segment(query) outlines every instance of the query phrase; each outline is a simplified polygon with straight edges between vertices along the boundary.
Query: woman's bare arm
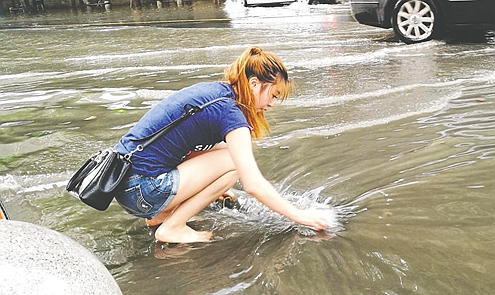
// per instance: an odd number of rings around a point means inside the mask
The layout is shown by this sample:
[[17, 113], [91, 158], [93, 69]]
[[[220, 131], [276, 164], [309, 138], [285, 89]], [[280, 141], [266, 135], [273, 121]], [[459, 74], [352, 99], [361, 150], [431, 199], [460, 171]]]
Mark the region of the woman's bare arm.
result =
[[270, 209], [300, 224], [312, 227], [317, 230], [322, 230], [327, 226], [328, 218], [325, 212], [314, 210], [302, 210], [297, 208], [284, 199], [268, 181], [264, 177], [258, 167], [253, 154], [250, 132], [248, 128], [239, 128], [228, 133], [226, 137], [227, 145], [229, 151], [244, 189], [247, 193], [253, 196]]

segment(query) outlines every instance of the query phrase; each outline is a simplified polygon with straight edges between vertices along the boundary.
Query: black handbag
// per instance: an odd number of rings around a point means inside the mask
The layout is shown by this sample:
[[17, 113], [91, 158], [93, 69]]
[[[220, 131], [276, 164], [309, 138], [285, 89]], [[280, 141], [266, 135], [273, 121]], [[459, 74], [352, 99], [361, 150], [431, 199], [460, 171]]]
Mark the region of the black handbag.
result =
[[103, 211], [107, 209], [114, 197], [112, 193], [124, 177], [131, 165], [131, 161], [114, 150], [110, 149], [106, 149], [91, 156], [77, 172], [73, 176], [67, 184], [66, 189], [71, 195], [86, 204], [98, 210]]
[[222, 97], [200, 106], [194, 106], [187, 103], [184, 107], [184, 112], [180, 117], [156, 132], [145, 138], [134, 140], [137, 141], [146, 141], [139, 145], [132, 151], [126, 155], [122, 155], [112, 149], [105, 149], [91, 156], [84, 164], [70, 179], [66, 188], [70, 195], [90, 206], [98, 210], [103, 211], [108, 208], [114, 197], [114, 190], [124, 178], [132, 164], [131, 158], [134, 153], [141, 151], [157, 139], [167, 133], [184, 120], [198, 112], [202, 111], [205, 107], [223, 99], [228, 99]]

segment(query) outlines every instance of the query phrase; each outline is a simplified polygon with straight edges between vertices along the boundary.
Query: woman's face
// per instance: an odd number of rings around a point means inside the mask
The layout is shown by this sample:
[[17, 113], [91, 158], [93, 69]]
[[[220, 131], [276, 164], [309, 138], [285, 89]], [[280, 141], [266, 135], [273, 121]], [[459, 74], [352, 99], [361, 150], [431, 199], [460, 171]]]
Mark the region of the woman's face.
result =
[[252, 77], [249, 81], [250, 81], [250, 86], [252, 91], [255, 98], [255, 108], [257, 113], [263, 112], [274, 105], [275, 102], [279, 95], [282, 93], [284, 85], [281, 81], [274, 84], [270, 83], [261, 83], [256, 77]]

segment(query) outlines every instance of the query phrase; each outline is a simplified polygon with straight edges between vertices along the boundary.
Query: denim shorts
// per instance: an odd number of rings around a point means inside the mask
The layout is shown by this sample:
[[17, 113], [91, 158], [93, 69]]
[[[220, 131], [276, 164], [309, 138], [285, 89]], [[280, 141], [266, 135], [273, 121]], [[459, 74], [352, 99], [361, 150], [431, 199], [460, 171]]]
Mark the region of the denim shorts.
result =
[[152, 219], [165, 210], [177, 193], [179, 182], [179, 174], [177, 168], [157, 177], [149, 177], [136, 174], [132, 174], [117, 187], [115, 194], [115, 198], [117, 201], [126, 212], [140, 218]]

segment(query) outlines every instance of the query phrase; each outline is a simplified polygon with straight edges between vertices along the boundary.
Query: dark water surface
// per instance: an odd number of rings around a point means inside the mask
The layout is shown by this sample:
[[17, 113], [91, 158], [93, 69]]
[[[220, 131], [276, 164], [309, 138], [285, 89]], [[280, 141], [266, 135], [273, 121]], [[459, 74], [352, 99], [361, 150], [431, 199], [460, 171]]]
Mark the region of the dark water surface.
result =
[[[495, 204], [494, 200], [495, 114], [495, 47], [489, 43], [433, 41], [413, 46], [389, 41], [391, 32], [359, 25], [350, 16], [348, 6], [295, 4], [277, 8], [245, 8], [239, 3], [196, 2], [185, 6], [131, 11], [127, 8], [110, 12], [77, 13], [68, 21], [62, 12], [38, 16], [8, 16], [0, 22], [30, 24], [31, 28], [0, 30], [0, 196], [12, 219], [36, 223], [64, 233], [94, 252], [113, 274], [125, 294], [490, 294], [495, 288]], [[338, 219], [327, 235], [314, 235], [260, 206], [254, 199], [237, 189], [242, 207], [238, 210], [207, 208], [190, 223], [194, 228], [215, 231], [216, 241], [210, 244], [187, 245], [162, 249], [142, 221], [127, 215], [115, 203], [104, 213], [85, 207], [65, 193], [64, 187], [69, 177], [91, 153], [114, 144], [153, 104], [179, 89], [197, 82], [220, 80], [223, 69], [251, 45], [257, 45], [282, 57], [298, 87], [290, 99], [266, 113], [273, 129], [270, 137], [255, 143], [255, 151], [261, 170], [285, 197], [298, 206], [333, 207]], [[157, 23], [145, 26], [127, 25], [97, 26], [88, 23], [145, 21], [181, 19], [203, 19], [194, 23]], [[78, 25], [50, 26], [58, 22]]]

